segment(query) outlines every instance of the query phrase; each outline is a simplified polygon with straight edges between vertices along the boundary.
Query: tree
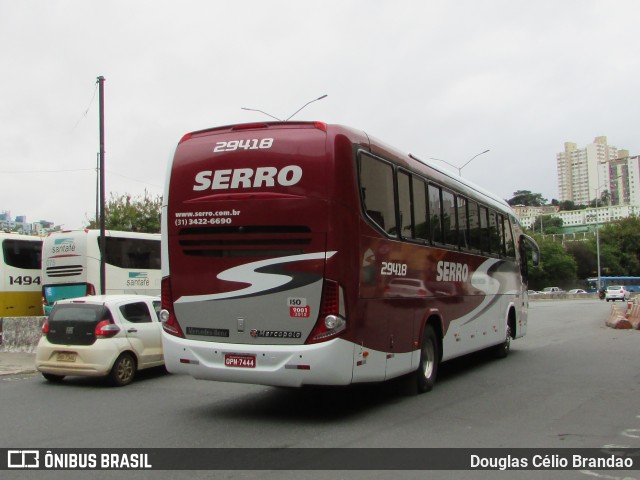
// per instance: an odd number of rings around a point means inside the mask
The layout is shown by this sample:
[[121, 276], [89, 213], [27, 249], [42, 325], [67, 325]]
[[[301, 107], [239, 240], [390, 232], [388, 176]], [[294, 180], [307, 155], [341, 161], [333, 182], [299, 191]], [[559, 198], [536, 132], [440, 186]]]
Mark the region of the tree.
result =
[[565, 246], [568, 253], [572, 255], [577, 265], [577, 279], [584, 279], [597, 276], [597, 258], [595, 238], [585, 241], [577, 241], [567, 242]]
[[603, 264], [602, 259], [603, 250], [609, 251], [614, 257], [611, 265], [605, 265], [608, 269], [607, 273], [611, 275], [640, 275], [640, 218], [632, 216], [604, 225], [599, 231], [601, 252], [601, 267]]
[[[160, 233], [160, 218], [162, 203], [162, 197], [158, 195], [154, 198], [145, 190], [144, 194], [140, 196], [134, 197], [130, 194], [117, 195], [112, 192], [105, 208], [105, 229], [147, 233]], [[95, 219], [89, 221], [88, 228], [99, 228], [99, 221]]]
[[581, 205], [575, 204], [573, 201], [567, 200], [566, 201], [558, 202], [559, 210], [562, 211], [572, 211], [584, 209], [586, 208], [586, 205]]
[[540, 215], [535, 221], [531, 228], [534, 232], [548, 234], [557, 234], [562, 233], [563, 221], [560, 217], [551, 216], [545, 215]]
[[547, 203], [547, 199], [543, 198], [541, 193], [533, 193], [527, 190], [519, 190], [513, 193], [513, 197], [508, 201], [509, 205], [513, 206], [517, 205], [534, 206], [542, 206]]
[[577, 265], [575, 260], [564, 248], [561, 244], [549, 239], [542, 238], [542, 236], [534, 234], [535, 239], [540, 248], [541, 258], [539, 266], [531, 268], [529, 276], [529, 282], [530, 288], [537, 289], [541, 289], [547, 286], [569, 287], [573, 285], [576, 279]]

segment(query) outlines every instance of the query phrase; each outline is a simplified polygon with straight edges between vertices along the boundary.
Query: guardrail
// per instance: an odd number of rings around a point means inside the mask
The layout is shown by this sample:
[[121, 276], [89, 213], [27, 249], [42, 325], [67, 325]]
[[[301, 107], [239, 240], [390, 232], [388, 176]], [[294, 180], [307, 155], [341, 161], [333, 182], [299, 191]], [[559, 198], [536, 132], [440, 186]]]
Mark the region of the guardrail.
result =
[[46, 317], [40, 316], [38, 317], [4, 317], [0, 318], [0, 352], [34, 352], [37, 344], [41, 335], [41, 330]]
[[572, 299], [598, 299], [598, 293], [569, 294], [565, 292], [561, 293], [557, 293], [543, 294], [544, 293], [536, 294], [529, 294], [529, 300], [537, 300]]

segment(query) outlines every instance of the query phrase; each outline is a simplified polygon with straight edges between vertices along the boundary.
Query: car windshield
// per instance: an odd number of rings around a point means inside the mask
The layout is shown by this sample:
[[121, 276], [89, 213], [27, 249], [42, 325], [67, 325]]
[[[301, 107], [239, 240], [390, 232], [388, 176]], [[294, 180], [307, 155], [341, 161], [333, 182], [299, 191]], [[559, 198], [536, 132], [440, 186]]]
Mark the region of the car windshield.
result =
[[621, 286], [610, 286], [609, 285], [608, 290], [620, 290], [624, 288]]

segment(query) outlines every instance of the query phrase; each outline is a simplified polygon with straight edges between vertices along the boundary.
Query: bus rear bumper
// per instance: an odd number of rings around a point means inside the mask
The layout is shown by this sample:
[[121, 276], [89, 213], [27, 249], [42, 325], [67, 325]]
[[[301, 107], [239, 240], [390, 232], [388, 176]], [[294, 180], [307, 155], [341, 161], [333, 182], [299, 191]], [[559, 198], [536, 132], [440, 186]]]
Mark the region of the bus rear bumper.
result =
[[[187, 374], [197, 379], [230, 382], [289, 387], [299, 387], [305, 385], [346, 385], [352, 383], [355, 344], [338, 338], [322, 343], [310, 345], [244, 345], [196, 341], [176, 337], [163, 332], [163, 345], [166, 369], [173, 374]], [[243, 366], [230, 366], [230, 359], [248, 359]]]

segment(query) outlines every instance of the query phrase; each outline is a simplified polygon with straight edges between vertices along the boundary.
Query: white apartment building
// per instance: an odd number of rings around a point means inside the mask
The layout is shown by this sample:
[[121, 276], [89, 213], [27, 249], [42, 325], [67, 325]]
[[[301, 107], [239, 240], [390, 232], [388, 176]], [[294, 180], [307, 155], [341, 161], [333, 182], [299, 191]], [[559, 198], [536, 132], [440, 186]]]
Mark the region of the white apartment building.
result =
[[[565, 142], [564, 151], [557, 154], [557, 165], [559, 196], [560, 201], [571, 201], [577, 205], [589, 205], [593, 199], [598, 199], [597, 206], [573, 211], [558, 211], [558, 207], [548, 206], [540, 207], [518, 206], [512, 207], [525, 228], [531, 228], [537, 218], [543, 215], [543, 225], [545, 216], [562, 218], [564, 227], [578, 227], [588, 225], [597, 225], [640, 214], [640, 156], [629, 156], [629, 152], [607, 144], [607, 137], [601, 136], [595, 138], [593, 143], [580, 150], [575, 143]], [[609, 193], [603, 198], [605, 192]]]
[[600, 206], [596, 208], [588, 208], [579, 210], [567, 211], [558, 211], [558, 207], [542, 207], [514, 206], [513, 209], [523, 227], [530, 229], [533, 225], [538, 217], [543, 216], [543, 224], [545, 218], [557, 217], [562, 219], [563, 223], [563, 227], [574, 227], [586, 225], [600, 225], [634, 215], [635, 216], [640, 215], [640, 204], [629, 204], [626, 205]]
[[587, 205], [593, 199], [597, 197], [605, 190], [610, 191], [608, 169], [608, 162], [616, 159], [620, 156], [629, 156], [627, 151], [619, 151], [616, 147], [608, 145], [606, 136], [600, 136], [595, 138], [593, 143], [580, 150], [575, 143], [565, 142], [564, 151], [557, 154], [557, 175], [560, 201], [571, 201], [579, 205]]
[[609, 181], [611, 199], [610, 203], [613, 205], [640, 204], [640, 156], [635, 156], [631, 157], [627, 155], [609, 162], [608, 167], [606, 171]]

